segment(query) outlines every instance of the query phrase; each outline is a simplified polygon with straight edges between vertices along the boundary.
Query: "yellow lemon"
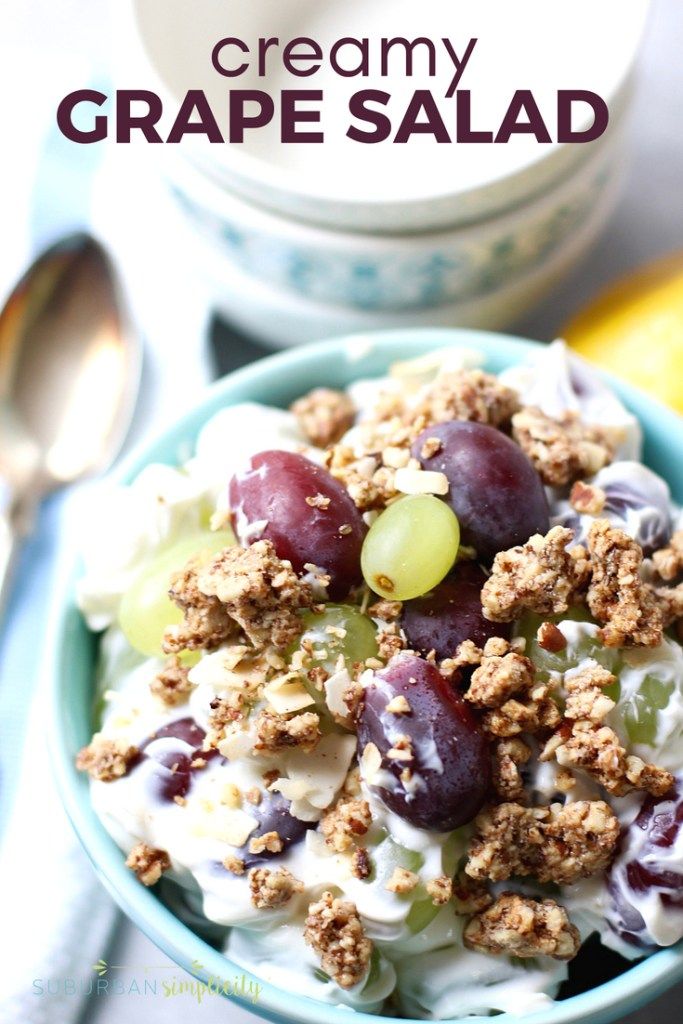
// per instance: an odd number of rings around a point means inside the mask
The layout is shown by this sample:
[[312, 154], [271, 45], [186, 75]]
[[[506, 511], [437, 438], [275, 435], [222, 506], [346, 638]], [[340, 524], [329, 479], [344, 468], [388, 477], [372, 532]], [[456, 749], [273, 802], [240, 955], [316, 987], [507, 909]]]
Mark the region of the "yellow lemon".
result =
[[568, 322], [560, 334], [576, 352], [588, 360], [642, 388], [683, 413], [683, 253], [675, 253], [619, 280], [602, 293], [587, 307]]

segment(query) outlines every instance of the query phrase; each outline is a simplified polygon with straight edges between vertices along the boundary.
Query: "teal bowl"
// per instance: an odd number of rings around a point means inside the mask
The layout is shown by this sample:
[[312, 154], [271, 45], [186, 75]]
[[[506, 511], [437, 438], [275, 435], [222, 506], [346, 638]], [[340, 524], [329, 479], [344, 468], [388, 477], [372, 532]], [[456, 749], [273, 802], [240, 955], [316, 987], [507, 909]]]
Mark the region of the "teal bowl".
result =
[[[240, 969], [186, 926], [124, 866], [124, 859], [91, 808], [87, 781], [74, 768], [74, 755], [92, 734], [94, 668], [99, 640], [87, 628], [77, 608], [74, 595], [79, 566], [75, 564], [57, 592], [61, 594], [52, 623], [50, 640], [52, 751], [57, 784], [70, 819], [103, 884], [127, 916], [185, 971], [201, 979], [233, 977]], [[485, 354], [487, 368], [496, 372], [524, 359], [534, 351], [535, 343], [501, 335], [468, 330], [424, 329], [361, 335], [314, 344], [266, 358], [232, 374], [210, 387], [200, 402], [154, 440], [143, 445], [128, 458], [117, 474], [119, 482], [128, 482], [151, 461], [176, 464], [191, 447], [204, 423], [223, 406], [247, 400], [283, 406], [315, 385], [344, 386], [357, 378], [382, 374], [390, 363], [453, 344], [478, 349]], [[524, 1017], [525, 1024], [607, 1024], [644, 1005], [683, 977], [683, 942], [674, 947], [658, 951], [609, 982]], [[645, 462], [667, 480], [677, 501], [683, 503], [683, 460], [672, 456], [683, 449], [683, 418], [628, 385], [609, 380], [619, 395], [640, 421], [645, 435]], [[235, 1002], [277, 1024], [320, 1024], [321, 1020], [343, 1024], [376, 1024], [390, 1019], [329, 1005], [265, 984], [257, 1005], [234, 996]], [[499, 1024], [512, 1024], [518, 1017], [507, 1013], [497, 1017]], [[468, 1024], [491, 1018], [468, 1017]]]

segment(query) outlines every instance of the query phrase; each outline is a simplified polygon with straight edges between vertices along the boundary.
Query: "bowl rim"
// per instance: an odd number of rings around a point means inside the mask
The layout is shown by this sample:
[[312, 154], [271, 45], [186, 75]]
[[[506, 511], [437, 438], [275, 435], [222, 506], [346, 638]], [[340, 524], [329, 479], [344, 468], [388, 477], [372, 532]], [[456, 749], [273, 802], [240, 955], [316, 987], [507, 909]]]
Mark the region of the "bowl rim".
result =
[[[46, 666], [48, 675], [50, 714], [54, 727], [50, 730], [49, 745], [58, 791], [70, 821], [100, 880], [125, 914], [185, 971], [201, 980], [249, 974], [193, 932], [125, 867], [121, 852], [98, 819], [90, 802], [87, 781], [77, 774], [67, 739], [71, 714], [65, 699], [71, 647], [77, 632], [82, 630], [82, 619], [74, 601], [74, 586], [80, 574], [80, 561], [69, 556], [68, 565], [54, 589], [56, 595], [49, 622]], [[367, 354], [380, 353], [387, 363], [411, 349], [416, 356], [450, 344], [483, 352], [485, 366], [493, 360], [508, 365], [542, 348], [539, 343], [500, 333], [454, 328], [422, 328], [389, 330], [348, 335], [276, 353], [243, 367], [213, 383], [182, 416], [136, 446], [110, 477], [115, 483], [124, 484], [150, 462], [164, 459], [157, 449], [186, 442], [217, 409], [231, 404], [231, 392], [240, 387], [258, 386], [264, 376], [275, 379], [281, 371], [323, 366], [327, 359], [341, 359], [353, 365]], [[674, 946], [661, 949], [627, 969], [623, 974], [599, 986], [524, 1016], [525, 1024], [576, 1024], [580, 1021], [605, 1024], [653, 999], [683, 978], [683, 940]], [[318, 1024], [322, 1014], [344, 1024], [378, 1024], [395, 1020], [291, 993], [258, 978], [263, 990], [257, 1004], [235, 994], [227, 997], [269, 1020]], [[673, 435], [683, 435], [683, 418], [654, 399], [605, 373], [600, 374], [636, 414], [653, 416]], [[490, 1017], [451, 1018], [444, 1024], [484, 1024]], [[496, 1016], [500, 1024], [515, 1024], [520, 1018], [509, 1012]], [[417, 1020], [403, 1018], [409, 1024], [422, 1024]]]
[[[473, 203], [493, 212], [500, 208], [500, 200], [495, 198], [503, 185], [519, 194], [521, 202], [536, 193], [537, 176], [547, 174], [546, 187], [554, 182], [558, 176], [573, 174], [592, 144], [554, 143], [548, 146], [537, 146], [531, 157], [511, 171], [491, 174], [473, 185], [456, 189], [417, 190], [385, 199], [361, 194], [335, 193], [328, 187], [324, 174], [315, 179], [298, 180], [296, 172], [246, 150], [243, 144], [225, 144], [208, 150], [191, 137], [186, 151], [190, 161], [224, 186], [233, 189], [236, 183], [253, 190], [262, 199], [264, 189], [272, 203], [296, 203], [310, 211], [312, 204], [347, 212], [367, 210], [393, 211], [415, 207], [446, 206], [454, 211], [454, 223], [468, 220], [468, 208]], [[153, 57], [141, 25], [140, 5], [144, 0], [123, 0], [116, 23], [117, 34], [125, 34], [127, 60], [135, 59], [166, 104], [167, 98], [177, 105], [178, 92], [162, 73]], [[629, 106], [631, 78], [651, 15], [652, 0], [636, 0], [626, 16], [634, 22], [632, 45], [623, 49], [611, 90], [603, 95], [613, 115], [621, 117]]]

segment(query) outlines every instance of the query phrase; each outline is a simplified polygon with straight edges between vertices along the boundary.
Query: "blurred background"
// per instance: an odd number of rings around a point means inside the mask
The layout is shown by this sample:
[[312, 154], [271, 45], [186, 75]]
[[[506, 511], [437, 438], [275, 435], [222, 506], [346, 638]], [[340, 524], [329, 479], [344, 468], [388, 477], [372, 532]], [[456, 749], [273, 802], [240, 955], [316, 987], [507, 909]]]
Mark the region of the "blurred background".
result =
[[[418, 188], [406, 199], [394, 185], [381, 198], [346, 192], [328, 176], [312, 202], [296, 166], [268, 169], [267, 151], [248, 154], [253, 164], [222, 162], [198, 147], [181, 156], [162, 147], [73, 145], [55, 127], [55, 105], [66, 92], [87, 86], [109, 91], [111, 81], [153, 89], [166, 61], [190, 34], [181, 17], [172, 22], [156, 68], [131, 31], [129, 0], [109, 6], [102, 0], [4, 0], [0, 10], [0, 113], [4, 139], [0, 179], [0, 304], [35, 254], [66, 232], [87, 227], [108, 243], [123, 277], [136, 331], [145, 343], [142, 382], [127, 446], [192, 402], [207, 381], [283, 345], [345, 331], [397, 324], [460, 324], [504, 329], [545, 342], [566, 331], [579, 350], [643, 383], [683, 410], [683, 256], [658, 271], [631, 279], [598, 307], [590, 307], [595, 296], [618, 279], [683, 248], [681, 101], [683, 97], [683, 7], [678, 0], [655, 0], [642, 38], [638, 24], [640, 2], [627, 6], [605, 59], [615, 114], [609, 136], [567, 162], [563, 154], [549, 153], [540, 167], [515, 148], [501, 182], [476, 180], [477, 167], [469, 167], [454, 197], [435, 181], [431, 201]], [[0, 1024], [23, 1021], [107, 1024], [181, 1020], [195, 1005], [184, 997], [171, 1001], [143, 997], [37, 998], [30, 994], [31, 978], [86, 974], [98, 955], [135, 970], [171, 970], [172, 964], [114, 910], [72, 841], [56, 803], [34, 810], [42, 786], [27, 787], [20, 761], [27, 742], [30, 697], [40, 679], [40, 643], [61, 550], [71, 543], [73, 496], [49, 498], [21, 555], [0, 628], [0, 871], [9, 901], [2, 918], [3, 948], [11, 946], [8, 991], [0, 992]], [[55, 837], [51, 892], [26, 896], [30, 866], [16, 879], [17, 848], [43, 843], [46, 830]], [[682, 988], [628, 1018], [628, 1024], [652, 1024], [663, 1016], [676, 1021], [683, 1005]], [[244, 1011], [212, 1001], [197, 1011], [205, 1022], [250, 1019]], [[151, 26], [164, 14], [164, 4], [147, 3]], [[575, 30], [579, 39], [586, 27], [577, 6]]]

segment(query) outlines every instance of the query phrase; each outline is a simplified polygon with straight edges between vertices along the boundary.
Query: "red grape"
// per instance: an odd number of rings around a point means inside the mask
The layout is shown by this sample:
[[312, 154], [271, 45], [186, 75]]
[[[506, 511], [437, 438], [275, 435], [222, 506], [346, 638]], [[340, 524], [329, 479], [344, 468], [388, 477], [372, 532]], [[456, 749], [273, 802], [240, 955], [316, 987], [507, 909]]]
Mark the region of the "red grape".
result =
[[[146, 760], [155, 762], [151, 777], [156, 797], [165, 802], [173, 802], [176, 797], [185, 798], [191, 787], [194, 775], [202, 770], [205, 763], [221, 757], [217, 749], [203, 750], [205, 732], [192, 717], [184, 717], [164, 725], [140, 744], [140, 753], [133, 769]], [[316, 826], [316, 822], [304, 822], [292, 816], [289, 811], [290, 803], [280, 793], [265, 791], [259, 804], [250, 806], [248, 811], [259, 823], [249, 839], [274, 831], [281, 837], [283, 850], [303, 839], [307, 830]], [[268, 850], [257, 854], [249, 853], [248, 843], [236, 852], [248, 868], [273, 856]]]
[[425, 655], [434, 649], [438, 660], [454, 656], [457, 646], [466, 639], [472, 640], [478, 647], [483, 647], [487, 640], [494, 636], [510, 637], [511, 625], [491, 622], [483, 616], [480, 594], [487, 576], [475, 562], [462, 562], [457, 565], [454, 572], [428, 594], [403, 604], [401, 623], [411, 648]]
[[[388, 667], [376, 673], [366, 690], [358, 725], [359, 752], [372, 742], [378, 749], [382, 758], [380, 782], [374, 785], [385, 804], [398, 815], [416, 827], [443, 832], [459, 827], [472, 819], [483, 804], [489, 786], [490, 764], [488, 745], [472, 711], [434, 665], [414, 655], [406, 653], [397, 656]], [[408, 738], [412, 760], [396, 760], [387, 755], [403, 735]], [[405, 696], [411, 709], [408, 713], [398, 714], [387, 711], [387, 704], [396, 696]], [[404, 772], [408, 767], [413, 779], [406, 780]]]
[[270, 540], [280, 558], [289, 560], [297, 573], [304, 573], [306, 564], [312, 564], [330, 575], [329, 595], [332, 600], [342, 599], [361, 581], [360, 554], [366, 528], [360, 513], [345, 489], [324, 469], [299, 454], [282, 451], [265, 451], [253, 457], [247, 470], [234, 476], [229, 484], [229, 500], [233, 514], [235, 531], [241, 543], [248, 544], [260, 539]]
[[[450, 487], [446, 499], [459, 519], [463, 543], [474, 547], [482, 560], [492, 560], [496, 553], [527, 541], [532, 534], [548, 532], [549, 526], [549, 511], [545, 491], [539, 475], [520, 447], [497, 429], [481, 423], [454, 421], [427, 428], [414, 442], [413, 453], [425, 469], [441, 472], [447, 477]], [[442, 442], [439, 451], [428, 457], [422, 457], [422, 448], [427, 438], [437, 438]]]
[[237, 850], [236, 854], [248, 868], [278, 855], [265, 849], [258, 854], [250, 853], [249, 846], [251, 839], [273, 832], [277, 833], [282, 843], [282, 851], [286, 851], [291, 846], [301, 841], [310, 828], [315, 828], [317, 823], [304, 821], [292, 816], [289, 810], [291, 803], [278, 793], [266, 791], [258, 805], [253, 805], [248, 808], [248, 813], [259, 821], [257, 828], [250, 835], [246, 844]]
[[632, 945], [647, 949], [658, 945], [639, 909], [639, 904], [652, 910], [658, 908], [664, 916], [676, 915], [674, 930], [678, 927], [676, 934], [672, 935], [671, 921], [666, 931], [672, 942], [683, 936], [683, 788], [679, 781], [671, 792], [663, 797], [647, 797], [639, 813], [622, 838], [621, 852], [610, 869], [608, 884], [612, 905], [607, 914], [608, 924], [622, 939]]
[[139, 747], [140, 755], [137, 765], [147, 758], [156, 762], [152, 775], [157, 796], [163, 801], [172, 801], [177, 797], [185, 797], [190, 789], [193, 774], [197, 769], [191, 765], [199, 756], [206, 761], [218, 756], [218, 750], [203, 752], [204, 731], [192, 717], [184, 717], [166, 724], [145, 740]]

